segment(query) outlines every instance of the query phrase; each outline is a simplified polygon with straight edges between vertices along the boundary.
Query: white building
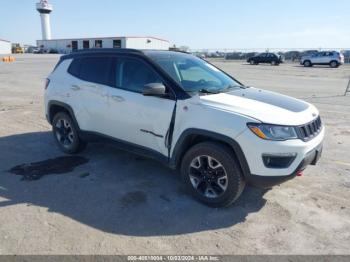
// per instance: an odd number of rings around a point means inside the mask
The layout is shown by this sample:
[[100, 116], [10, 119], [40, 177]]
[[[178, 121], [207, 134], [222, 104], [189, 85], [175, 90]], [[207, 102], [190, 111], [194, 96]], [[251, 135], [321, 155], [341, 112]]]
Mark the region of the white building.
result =
[[97, 37], [95, 38], [86, 38], [64, 39], [41, 40], [37, 40], [37, 46], [47, 52], [53, 51], [57, 51], [59, 53], [69, 53], [73, 52], [77, 50], [93, 48], [122, 48], [143, 49], [164, 50], [168, 50], [171, 44], [166, 40], [161, 39], [154, 37]]
[[11, 42], [4, 40], [0, 39], [0, 55], [7, 54], [11, 54]]

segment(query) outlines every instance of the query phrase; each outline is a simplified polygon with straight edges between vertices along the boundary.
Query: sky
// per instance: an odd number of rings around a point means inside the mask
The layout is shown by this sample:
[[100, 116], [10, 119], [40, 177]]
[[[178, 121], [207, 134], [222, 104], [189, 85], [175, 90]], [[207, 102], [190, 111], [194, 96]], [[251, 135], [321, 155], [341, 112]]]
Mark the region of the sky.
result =
[[[243, 49], [266, 48], [350, 48], [350, 0], [344, 0], [236, 0], [179, 0], [175, 1], [163, 0], [49, 0], [54, 9], [51, 15], [52, 38], [67, 38], [113, 36], [153, 36], [163, 38], [178, 46], [187, 46], [193, 49]], [[39, 14], [35, 9], [36, 0], [0, 0], [0, 39], [4, 39], [25, 44], [35, 44], [35, 40], [41, 39], [41, 27]]]

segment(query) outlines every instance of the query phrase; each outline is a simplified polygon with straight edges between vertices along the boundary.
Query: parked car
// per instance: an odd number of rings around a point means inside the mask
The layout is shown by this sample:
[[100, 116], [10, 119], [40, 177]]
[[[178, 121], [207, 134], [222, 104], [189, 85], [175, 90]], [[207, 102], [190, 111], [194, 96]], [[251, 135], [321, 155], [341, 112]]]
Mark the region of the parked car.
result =
[[298, 61], [299, 61], [301, 57], [301, 53], [298, 51], [287, 51], [289, 52], [285, 52], [284, 55], [285, 60]]
[[36, 54], [45, 54], [46, 53], [44, 49], [40, 48], [37, 48], [33, 50], [33, 53]]
[[225, 60], [237, 60], [242, 59], [242, 55], [244, 55], [240, 52], [233, 52], [231, 53], [227, 53], [225, 56]]
[[272, 65], [278, 65], [283, 62], [284, 59], [283, 56], [273, 53], [261, 53], [257, 55], [249, 58], [246, 61], [252, 65], [257, 65], [260, 63], [268, 63]]
[[50, 54], [58, 54], [58, 50], [54, 49], [51, 49], [47, 52]]
[[307, 56], [303, 56], [300, 60], [300, 64], [305, 66], [306, 67], [310, 67], [314, 65], [328, 65], [333, 68], [339, 67], [340, 65], [344, 64], [344, 55], [339, 52], [335, 51], [326, 51], [322, 52], [318, 52]]
[[297, 176], [309, 165], [315, 165], [321, 155], [325, 130], [317, 109], [309, 103], [280, 94], [251, 87], [247, 87], [231, 76], [206, 61], [189, 54], [167, 51], [141, 51], [129, 49], [98, 49], [78, 52], [62, 56], [52, 73], [48, 76], [45, 91], [45, 105], [47, 121], [52, 125], [53, 136], [59, 148], [66, 153], [73, 154], [83, 150], [88, 141], [107, 141], [132, 152], [156, 159], [174, 169], [178, 169], [186, 186], [195, 198], [210, 206], [217, 207], [229, 205], [239, 197], [247, 183], [268, 187], [284, 182]]

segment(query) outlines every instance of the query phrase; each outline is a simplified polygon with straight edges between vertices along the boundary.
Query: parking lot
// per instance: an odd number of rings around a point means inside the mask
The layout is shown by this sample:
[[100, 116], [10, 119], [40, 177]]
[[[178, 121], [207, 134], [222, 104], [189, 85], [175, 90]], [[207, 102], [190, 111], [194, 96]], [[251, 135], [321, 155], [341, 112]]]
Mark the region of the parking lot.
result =
[[[303, 99], [317, 105], [326, 128], [323, 156], [318, 165], [309, 167], [302, 176], [268, 190], [247, 187], [238, 201], [227, 209], [213, 209], [202, 205], [187, 195], [177, 174], [157, 162], [127, 153], [108, 145], [92, 144], [78, 158], [55, 159], [63, 155], [55, 144], [45, 118], [43, 100], [44, 80], [58, 60], [59, 55], [17, 55], [15, 63], [0, 63], [0, 254], [205, 254], [350, 254], [350, 92], [347, 97], [343, 95], [350, 76], [350, 66], [346, 65], [336, 69], [325, 67], [305, 68], [297, 64], [288, 63], [277, 66], [264, 65], [252, 66], [240, 61], [211, 60], [215, 64], [249, 86], [259, 87]], [[42, 176], [32, 177], [17, 171], [13, 167], [43, 160], [40, 166]], [[51, 171], [53, 165], [56, 170], [54, 175]]]

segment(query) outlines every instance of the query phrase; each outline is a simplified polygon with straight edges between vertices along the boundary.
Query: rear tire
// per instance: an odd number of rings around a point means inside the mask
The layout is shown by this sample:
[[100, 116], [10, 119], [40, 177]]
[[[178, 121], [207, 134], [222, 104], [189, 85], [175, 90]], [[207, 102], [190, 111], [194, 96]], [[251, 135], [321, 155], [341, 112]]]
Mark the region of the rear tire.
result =
[[330, 67], [333, 68], [337, 68], [339, 65], [340, 64], [336, 61], [331, 61], [330, 63]]
[[58, 112], [54, 117], [52, 123], [52, 129], [55, 141], [60, 149], [63, 153], [74, 154], [80, 152], [86, 147], [86, 142], [80, 139], [78, 132], [78, 129], [76, 125], [68, 114], [64, 112]]
[[228, 146], [219, 143], [211, 142], [203, 142], [193, 146], [187, 151], [182, 160], [181, 167], [181, 172], [182, 178], [188, 190], [196, 199], [209, 206], [214, 207], [225, 207], [230, 205], [240, 196], [244, 189], [245, 183], [242, 173], [232, 151]]
[[256, 63], [252, 60], [250, 60], [250, 65], [255, 65]]

